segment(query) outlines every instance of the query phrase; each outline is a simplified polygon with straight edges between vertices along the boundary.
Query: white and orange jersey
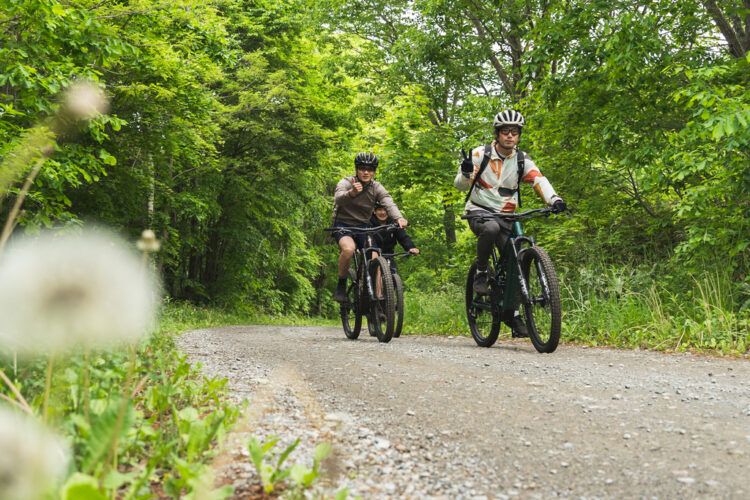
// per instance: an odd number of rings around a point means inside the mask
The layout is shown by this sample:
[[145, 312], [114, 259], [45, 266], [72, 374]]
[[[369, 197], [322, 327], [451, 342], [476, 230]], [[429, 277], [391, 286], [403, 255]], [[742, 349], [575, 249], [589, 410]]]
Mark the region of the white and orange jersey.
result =
[[[518, 178], [517, 149], [509, 156], [504, 158], [498, 154], [493, 141], [489, 162], [476, 183], [466, 204], [465, 210], [489, 209], [496, 212], [513, 212], [518, 204], [518, 198], [516, 190]], [[559, 197], [550, 183], [529, 156], [525, 154], [524, 169], [521, 181], [532, 185], [534, 190], [547, 205], [552, 205]], [[454, 182], [455, 187], [461, 191], [468, 190], [478, 172], [486, 151], [483, 145], [472, 150], [471, 157], [474, 164], [474, 171], [467, 177], [459, 170]]]

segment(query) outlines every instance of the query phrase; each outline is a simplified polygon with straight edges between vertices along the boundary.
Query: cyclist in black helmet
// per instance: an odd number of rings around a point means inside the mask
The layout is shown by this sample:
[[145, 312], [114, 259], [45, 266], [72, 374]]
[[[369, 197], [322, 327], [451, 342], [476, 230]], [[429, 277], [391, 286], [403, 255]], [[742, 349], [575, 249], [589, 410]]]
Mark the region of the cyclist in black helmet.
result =
[[[474, 212], [513, 212], [520, 203], [519, 187], [521, 182], [532, 184], [535, 192], [556, 212], [561, 212], [568, 207], [530, 158], [517, 148], [525, 122], [523, 115], [518, 111], [510, 109], [499, 112], [494, 119], [494, 141], [490, 145], [478, 147], [472, 150], [470, 156], [465, 155], [453, 184], [461, 191], [471, 190], [464, 209], [467, 214]], [[470, 228], [478, 236], [477, 249], [477, 272], [474, 279], [474, 292], [482, 294], [489, 293], [487, 271], [489, 258], [493, 244], [503, 249], [512, 229], [512, 223], [494, 220], [469, 219]], [[511, 327], [514, 336], [528, 336], [526, 327], [517, 311], [513, 318], [506, 318], [505, 322]]]
[[[401, 228], [405, 227], [409, 223], [403, 217], [388, 191], [378, 182], [373, 180], [379, 163], [377, 156], [368, 152], [360, 152], [355, 157], [355, 175], [342, 178], [337, 185], [334, 196], [333, 227], [368, 227], [376, 201], [380, 203], [385, 209], [389, 217], [396, 221]], [[338, 283], [333, 297], [335, 301], [342, 302], [346, 301], [346, 277], [355, 248], [364, 248], [364, 236], [358, 237], [356, 242], [350, 235], [343, 236], [334, 232], [333, 235], [341, 250], [338, 263]]]

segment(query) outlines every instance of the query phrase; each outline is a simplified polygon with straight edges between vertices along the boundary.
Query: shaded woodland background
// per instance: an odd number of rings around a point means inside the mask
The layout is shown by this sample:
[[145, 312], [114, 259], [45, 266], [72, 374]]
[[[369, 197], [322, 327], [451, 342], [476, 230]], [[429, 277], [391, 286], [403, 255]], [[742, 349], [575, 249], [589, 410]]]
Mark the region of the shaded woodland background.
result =
[[[360, 150], [373, 150], [381, 159], [378, 175], [411, 223], [410, 233], [424, 254], [401, 265], [409, 296], [412, 331], [444, 331], [462, 319], [461, 288], [474, 251], [474, 237], [460, 219], [464, 198], [451, 187], [462, 149], [488, 142], [494, 113], [511, 106], [526, 114], [528, 125], [520, 142], [572, 209], [563, 216], [535, 222], [526, 228], [551, 254], [563, 282], [567, 330], [571, 338], [637, 345], [691, 345], [746, 352], [750, 307], [749, 259], [750, 113], [750, 2], [746, 0], [689, 2], [680, 0], [511, 0], [499, 3], [486, 0], [316, 0], [168, 0], [105, 1], [6, 0], [0, 8], [0, 158], [4, 159], [56, 110], [60, 92], [80, 78], [97, 82], [111, 99], [109, 112], [75, 133], [57, 137], [56, 151], [46, 163], [26, 200], [17, 233], [98, 223], [113, 227], [133, 241], [144, 228], [153, 228], [163, 245], [156, 262], [169, 298], [273, 315], [336, 316], [331, 300], [337, 251], [322, 229], [329, 224], [335, 182], [353, 171], [353, 156]], [[4, 222], [22, 180], [21, 176], [0, 205], [0, 222]], [[531, 189], [523, 191], [525, 209], [539, 203]]]

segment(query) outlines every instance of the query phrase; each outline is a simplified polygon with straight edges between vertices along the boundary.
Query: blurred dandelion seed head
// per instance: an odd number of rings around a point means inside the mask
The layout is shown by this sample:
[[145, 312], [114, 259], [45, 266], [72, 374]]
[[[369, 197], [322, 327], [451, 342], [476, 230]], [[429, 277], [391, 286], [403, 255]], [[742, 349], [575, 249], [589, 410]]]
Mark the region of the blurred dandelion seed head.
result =
[[109, 233], [90, 232], [79, 235], [58, 235], [48, 232], [36, 238], [21, 238], [10, 245], [0, 262], [0, 343], [21, 353], [61, 352], [77, 346], [108, 347], [114, 344], [135, 342], [150, 329], [158, 300], [157, 283], [153, 274], [124, 243]]
[[108, 107], [108, 102], [104, 93], [99, 87], [92, 82], [88, 81], [78, 81], [70, 86], [65, 93], [64, 102], [64, 108], [73, 118], [84, 120], [90, 120], [107, 111]]
[[145, 252], [157, 252], [160, 248], [160, 243], [157, 239], [154, 231], [150, 229], [145, 229], [142, 233], [140, 240], [136, 244], [138, 250]]
[[36, 499], [43, 498], [50, 488], [56, 485], [66, 471], [70, 453], [62, 438], [58, 437], [29, 417], [0, 406], [0, 500]]

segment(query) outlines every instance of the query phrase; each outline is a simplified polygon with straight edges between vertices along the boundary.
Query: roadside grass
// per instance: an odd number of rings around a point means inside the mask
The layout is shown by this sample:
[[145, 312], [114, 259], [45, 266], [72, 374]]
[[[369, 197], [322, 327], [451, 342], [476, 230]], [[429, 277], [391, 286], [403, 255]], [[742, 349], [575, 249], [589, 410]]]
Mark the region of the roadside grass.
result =
[[750, 311], [735, 306], [741, 302], [727, 275], [721, 272], [707, 272], [700, 275], [687, 274], [677, 283], [663, 284], [646, 276], [641, 270], [608, 268], [596, 273], [582, 273], [578, 276], [562, 276], [563, 330], [565, 339], [592, 345], [604, 345], [616, 347], [682, 351], [691, 350], [721, 354], [747, 355], [750, 344]]
[[[15, 360], [11, 352], [0, 358], [0, 369], [14, 386], [0, 382], [1, 405], [21, 405], [20, 396], [28, 402], [32, 414], [71, 444], [72, 458], [61, 489], [45, 498], [133, 499], [148, 498], [227, 498], [232, 492], [230, 487], [214, 489], [212, 471], [209, 464], [216, 449], [239, 416], [240, 409], [227, 399], [226, 379], [205, 377], [176, 346], [175, 339], [183, 331], [205, 327], [249, 323], [246, 315], [214, 309], [171, 303], [163, 308], [153, 333], [136, 346], [102, 351], [76, 352], [64, 357]], [[259, 317], [263, 324], [275, 321], [288, 324], [289, 319]], [[308, 471], [303, 486], [305, 490], [314, 480]]]
[[[31, 407], [32, 413], [71, 444], [72, 455], [65, 483], [58, 494], [62, 498], [87, 498], [98, 500], [108, 498], [199, 497], [226, 498], [232, 491], [226, 488], [213, 491], [212, 471], [208, 465], [214, 449], [237, 418], [240, 410], [226, 401], [226, 379], [204, 377], [175, 346], [175, 335], [186, 329], [228, 322], [230, 318], [214, 311], [183, 307], [167, 306], [163, 311], [154, 332], [137, 346], [109, 350], [76, 352], [66, 357], [35, 358], [13, 362], [11, 356], [3, 357], [0, 367]], [[19, 399], [7, 384], [0, 387], [0, 394], [14, 401]], [[59, 498], [52, 493], [48, 498]]]
[[[747, 297], [741, 296], [726, 274], [721, 272], [707, 272], [699, 275], [687, 274], [670, 282], [656, 281], [648, 270], [609, 267], [595, 270], [587, 269], [560, 274], [562, 309], [562, 341], [588, 345], [679, 351], [692, 350], [718, 354], [747, 355], [750, 348], [750, 309], [737, 307]], [[465, 315], [463, 286], [447, 284], [434, 291], [416, 290], [405, 290], [405, 309], [404, 334], [469, 335]]]

